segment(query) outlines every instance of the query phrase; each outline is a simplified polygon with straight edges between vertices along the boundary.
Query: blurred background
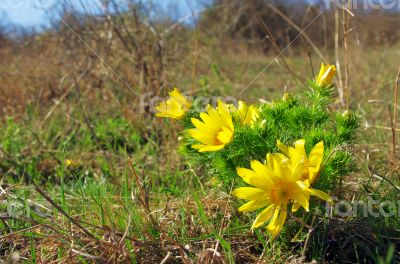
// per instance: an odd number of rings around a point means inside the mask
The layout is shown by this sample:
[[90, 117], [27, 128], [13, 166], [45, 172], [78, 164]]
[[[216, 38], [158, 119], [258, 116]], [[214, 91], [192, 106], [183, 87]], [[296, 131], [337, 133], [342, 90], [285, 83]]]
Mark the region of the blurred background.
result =
[[[142, 94], [149, 91], [162, 95], [174, 85], [184, 90], [197, 90], [212, 71], [217, 71], [231, 89], [242, 90], [269, 64], [268, 70], [251, 84], [250, 95], [263, 88], [263, 97], [267, 97], [275, 91], [290, 90], [298, 83], [310, 77], [322, 61], [338, 64], [344, 67], [338, 75], [339, 96], [342, 104], [359, 103], [367, 93], [360, 91], [374, 88], [372, 93], [379, 93], [393, 78], [396, 65], [391, 64], [398, 56], [395, 48], [399, 39], [399, 14], [397, 1], [343, 1], [336, 5], [328, 1], [287, 0], [281, 1], [167, 0], [163, 1], [115, 0], [64, 0], [29, 0], [7, 1], [0, 3], [0, 43], [1, 61], [0, 90], [2, 95], [0, 99], [2, 116], [9, 115], [17, 116], [26, 112], [27, 106], [36, 113], [41, 114], [65, 93], [69, 86], [77, 79], [85, 100], [93, 100], [90, 107], [97, 107], [95, 97], [109, 96], [116, 104], [101, 105], [102, 110], [129, 104], [132, 108], [138, 98], [130, 89]], [[315, 69], [311, 69], [309, 57], [313, 59]], [[390, 71], [390, 79], [384, 79]]]

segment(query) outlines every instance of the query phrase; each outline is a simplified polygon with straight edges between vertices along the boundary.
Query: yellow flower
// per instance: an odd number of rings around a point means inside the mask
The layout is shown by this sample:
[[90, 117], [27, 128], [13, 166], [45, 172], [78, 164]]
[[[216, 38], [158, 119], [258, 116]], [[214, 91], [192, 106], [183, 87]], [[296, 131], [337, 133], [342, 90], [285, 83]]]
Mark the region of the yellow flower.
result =
[[248, 105], [244, 102], [243, 101], [239, 101], [238, 104], [238, 109], [236, 109], [233, 105], [233, 109], [237, 116], [238, 116], [242, 123], [243, 124], [252, 126], [257, 120], [259, 116], [259, 110], [253, 105]]
[[323, 141], [317, 143], [311, 151], [308, 158], [305, 149], [305, 139], [300, 139], [295, 142], [294, 147], [286, 146], [278, 140], [277, 146], [286, 156], [290, 158], [291, 161], [295, 163], [300, 160], [304, 160], [304, 169], [302, 175], [302, 180], [309, 180], [311, 185], [316, 179], [318, 177], [324, 154], [324, 145]]
[[78, 164], [74, 162], [74, 161], [70, 159], [66, 159], [64, 162], [65, 167], [70, 168], [77, 167]]
[[191, 106], [191, 102], [184, 96], [181, 94], [177, 88], [175, 88], [168, 94], [170, 95], [170, 99], [160, 103], [155, 109], [159, 112], [155, 114], [158, 117], [166, 117], [176, 119], [182, 119], [185, 115], [188, 110]]
[[309, 211], [309, 201], [310, 195], [316, 196], [327, 201], [332, 201], [328, 194], [324, 192], [310, 188], [309, 181], [301, 181], [302, 172], [304, 168], [304, 161], [300, 159], [297, 163], [292, 162], [282, 154], [271, 154], [269, 153], [265, 164], [255, 160], [251, 162], [251, 169], [241, 168], [237, 168], [237, 174], [248, 184], [255, 187], [243, 187], [236, 189], [233, 193], [236, 197], [250, 201], [237, 209], [241, 212], [247, 212], [266, 207], [256, 218], [251, 228], [256, 228], [269, 221], [267, 228], [271, 235], [271, 240], [274, 240], [281, 230], [286, 220], [287, 214], [287, 207], [292, 202], [301, 206], [307, 211]]
[[351, 116], [351, 112], [349, 110], [345, 110], [342, 114], [342, 118], [343, 117], [347, 118]]
[[286, 94], [285, 92], [282, 98], [282, 99], [284, 102], [288, 102], [290, 98], [290, 96], [286, 91]]
[[234, 128], [231, 115], [230, 114], [228, 106], [220, 100], [218, 100], [218, 107], [214, 108], [210, 106], [208, 108], [207, 113], [200, 113], [201, 122], [199, 119], [193, 118], [191, 120], [196, 129], [189, 130], [190, 135], [195, 139], [203, 144], [192, 145], [192, 148], [196, 149], [200, 152], [215, 151], [222, 149], [224, 146], [232, 141], [234, 132]]
[[322, 63], [319, 74], [318, 75], [315, 80], [315, 83], [319, 86], [323, 86], [331, 84], [336, 71], [336, 67], [333, 65], [326, 65], [326, 66]]

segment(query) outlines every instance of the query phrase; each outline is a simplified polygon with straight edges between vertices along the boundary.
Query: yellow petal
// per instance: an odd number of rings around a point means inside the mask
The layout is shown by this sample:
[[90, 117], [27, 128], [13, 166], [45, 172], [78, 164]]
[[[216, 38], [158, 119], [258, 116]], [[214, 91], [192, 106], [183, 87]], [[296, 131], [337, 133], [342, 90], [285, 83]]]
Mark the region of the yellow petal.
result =
[[200, 117], [203, 121], [206, 126], [211, 128], [215, 130], [216, 129], [218, 129], [220, 125], [219, 125], [218, 121], [220, 120], [216, 120], [211, 117], [209, 113], [210, 113], [210, 111], [207, 113], [200, 113]]
[[177, 119], [182, 119], [191, 105], [190, 101], [186, 99], [187, 98], [182, 95], [181, 95], [179, 91], [175, 88], [174, 90], [170, 92], [170, 97], [167, 101], [161, 102], [155, 109], [159, 112], [155, 114], [158, 117], [167, 117]]
[[170, 113], [156, 113], [156, 117], [164, 117], [176, 119], [180, 119], [185, 115], [181, 113], [174, 113], [168, 112]]
[[241, 212], [248, 212], [253, 211], [266, 206], [270, 203], [268, 199], [264, 198], [265, 199], [261, 199], [253, 200], [245, 204], [238, 208], [238, 211]]
[[[301, 193], [297, 193], [294, 198], [295, 203], [301, 206], [308, 212], [309, 212], [309, 196], [305, 194]], [[292, 209], [293, 211], [293, 208]]]
[[275, 206], [271, 204], [259, 214], [253, 223], [253, 224], [251, 228], [253, 229], [258, 227], [265, 223], [265, 222], [269, 221], [272, 216], [274, 212]]
[[279, 232], [282, 228], [286, 220], [287, 214], [287, 209], [285, 205], [284, 208], [281, 209], [281, 212], [276, 222], [276, 226], [279, 230]]
[[320, 70], [318, 76], [322, 76], [324, 73], [326, 69], [326, 68], [323, 62], [321, 64]]
[[224, 146], [225, 145], [221, 145], [211, 146], [198, 144], [196, 145], [192, 145], [192, 148], [196, 149], [200, 152], [204, 152], [215, 151], [222, 149]]
[[319, 141], [321, 142], [317, 143], [311, 151], [309, 157], [309, 163], [314, 166], [318, 165], [316, 164], [321, 164], [323, 156], [324, 150], [324, 145], [323, 141]]
[[272, 230], [275, 229], [276, 223], [277, 220], [281, 209], [281, 206], [277, 206], [276, 208], [275, 206], [274, 213], [268, 226], [267, 227], [268, 230]]
[[[273, 241], [280, 232], [286, 220], [287, 214], [287, 209], [285, 204], [282, 208], [278, 207], [275, 210], [275, 212], [273, 218], [267, 228], [270, 231], [271, 235], [271, 241]], [[279, 213], [279, 217], [278, 215]]]
[[289, 156], [288, 147], [278, 140], [277, 142], [277, 146], [279, 150], [283, 152], [286, 156]]
[[236, 113], [240, 120], [242, 124], [253, 126], [254, 124], [257, 120], [259, 116], [259, 110], [253, 105], [248, 105], [244, 102], [243, 101], [239, 101], [238, 104], [238, 108], [236, 111]]
[[240, 199], [251, 200], [255, 200], [261, 197], [266, 196], [266, 192], [263, 190], [258, 188], [250, 187], [242, 187], [238, 188], [233, 191], [233, 195], [234, 195]]
[[204, 123], [198, 119], [194, 118], [191, 118], [191, 121], [192, 123], [197, 129], [202, 130], [207, 130], [209, 127]]
[[310, 194], [315, 196], [321, 199], [331, 203], [333, 202], [332, 198], [326, 193], [322, 191], [313, 189], [311, 188], [309, 188], [308, 191]]
[[250, 125], [254, 123], [259, 117], [259, 109], [254, 106], [255, 105], [250, 105], [248, 111], [248, 116], [247, 120]]
[[327, 85], [331, 83], [336, 71], [336, 67], [333, 65], [327, 65], [325, 66], [322, 62], [319, 73], [315, 80], [315, 83], [320, 86], [322, 86]]
[[250, 163], [251, 168], [260, 176], [267, 177], [268, 175], [268, 170], [266, 166], [262, 163], [256, 160], [252, 160]]
[[181, 94], [177, 88], [175, 88], [169, 93], [170, 95], [170, 97], [176, 100], [180, 103], [182, 104], [186, 104], [187, 99]]
[[218, 102], [218, 111], [220, 118], [222, 122], [221, 126], [225, 126], [232, 131], [234, 130], [234, 128], [232, 118], [230, 114], [228, 106], [220, 100]]
[[244, 181], [250, 185], [254, 186], [261, 189], [266, 190], [270, 189], [270, 184], [268, 180], [264, 177], [259, 175], [255, 172], [251, 170], [244, 168], [237, 168], [237, 172], [239, 176], [241, 176]]
[[292, 176], [291, 180], [293, 181], [297, 181], [300, 179], [301, 179], [304, 169], [304, 157], [301, 157], [301, 159], [297, 160], [296, 163], [291, 163], [289, 164], [289, 168], [292, 174]]
[[[193, 130], [189, 130], [189, 134], [195, 139], [199, 141], [205, 145], [209, 145], [212, 146], [216, 145], [215, 142], [215, 138], [214, 140], [212, 133], [211, 135], [195, 129], [191, 129]], [[218, 144], [221, 145], [223, 144]]]
[[287, 164], [288, 158], [282, 154], [280, 153], [268, 153], [266, 158], [267, 164], [266, 164], [269, 176], [272, 176], [276, 178], [281, 178], [290, 173], [288, 170]]
[[294, 201], [292, 208], [292, 212], [294, 212], [298, 211], [298, 208], [299, 210], [301, 206], [299, 205], [301, 204], [299, 204], [295, 202]]
[[295, 149], [298, 154], [301, 155], [302, 155], [306, 157], [305, 144], [305, 140], [303, 139], [299, 139], [301, 140], [297, 140], [294, 145], [295, 145]]
[[309, 178], [312, 184], [313, 181], [314, 182], [319, 173], [320, 167], [323, 160], [324, 152], [324, 145], [322, 140], [321, 142], [317, 143], [314, 147], [310, 153], [308, 161], [310, 167], [309, 168]]
[[237, 108], [238, 114], [241, 114], [239, 115], [244, 116], [246, 114], [247, 110], [247, 104], [243, 101], [239, 100], [238, 105], [238, 110]]
[[233, 134], [232, 131], [225, 127], [222, 127], [222, 131], [218, 133], [218, 135], [217, 137], [220, 142], [225, 143], [225, 144], [230, 142], [232, 139]]
[[236, 169], [237, 173], [239, 176], [244, 178], [247, 177], [258, 177], [258, 175], [252, 170], [246, 168], [242, 168], [238, 167]]

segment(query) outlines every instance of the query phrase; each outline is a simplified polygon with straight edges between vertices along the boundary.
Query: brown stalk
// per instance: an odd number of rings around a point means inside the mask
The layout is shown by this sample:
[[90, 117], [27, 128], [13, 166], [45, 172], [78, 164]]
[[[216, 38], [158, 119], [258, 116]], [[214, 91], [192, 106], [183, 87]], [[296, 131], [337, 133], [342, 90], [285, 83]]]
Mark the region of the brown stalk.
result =
[[[198, 63], [199, 59], [200, 52], [199, 51], [199, 31], [198, 26], [196, 26], [194, 32], [194, 46], [193, 55], [192, 72], [192, 78], [195, 79], [197, 74]], [[186, 0], [186, 4], [188, 7], [190, 11], [193, 21], [195, 21], [196, 24], [198, 19], [196, 15], [189, 0]]]
[[[41, 224], [36, 224], [36, 225], [25, 228], [18, 230], [15, 231], [11, 233], [11, 229], [7, 223], [6, 227], [9, 234], [5, 235], [0, 237], [0, 240], [3, 241], [6, 239], [10, 238], [20, 233], [24, 233], [40, 227], [43, 225]], [[0, 219], [6, 223], [8, 222], [5, 222], [5, 218], [1, 217]]]
[[32, 183], [36, 191], [41, 195], [54, 207], [58, 210], [66, 217], [75, 225], [79, 228], [86, 234], [90, 237], [96, 240], [99, 240], [83, 226], [71, 216], [66, 212], [44, 191], [34, 183]]
[[311, 70], [313, 79], [315, 79], [315, 75], [313, 63], [312, 59], [312, 55], [311, 50], [309, 46], [307, 46], [307, 52], [310, 63]]
[[97, 136], [92, 124], [89, 118], [88, 114], [86, 110], [85, 105], [83, 102], [80, 86], [77, 80], [78, 79], [74, 79], [74, 86], [76, 89], [76, 93], [78, 102], [78, 106], [80, 111], [82, 114], [83, 119], [92, 137], [96, 143], [96, 145], [100, 148], [101, 148], [100, 144], [100, 140]]
[[397, 118], [398, 98], [398, 92], [400, 76], [400, 67], [399, 67], [395, 83], [394, 96], [393, 118], [392, 123], [392, 137], [393, 157], [393, 163], [396, 163], [396, 146], [397, 140], [396, 136], [397, 122]]
[[83, 252], [80, 251], [76, 249], [72, 248], [71, 251], [73, 253], [83, 258], [90, 259], [88, 260], [92, 260], [96, 263], [102, 264], [109, 263], [109, 262], [99, 257]]
[[328, 52], [328, 45], [327, 28], [327, 22], [326, 13], [322, 16], [323, 20], [323, 38], [324, 48], [325, 52]]
[[[349, 17], [350, 15], [343, 8], [342, 13], [342, 18], [343, 28], [344, 36], [343, 34], [344, 55], [344, 79], [345, 77], [344, 83], [344, 87], [343, 87], [345, 94], [345, 104], [347, 110], [349, 107], [350, 94], [349, 81], [349, 75], [348, 71], [349, 61], [349, 52], [348, 43], [349, 25], [350, 21]], [[350, 7], [351, 1], [352, 0], [348, 0], [348, 4]]]
[[282, 18], [289, 24], [297, 31], [302, 34], [302, 35], [304, 38], [314, 50], [319, 57], [324, 61], [326, 61], [322, 53], [310, 38], [304, 31], [305, 30], [300, 29], [291, 19], [284, 14], [278, 9], [272, 5], [270, 4], [268, 4], [268, 6], [271, 10], [277, 14]]
[[[258, 22], [265, 34], [269, 37], [271, 44], [277, 55], [281, 53], [281, 50], [280, 50], [276, 40], [267, 24], [264, 22], [254, 6], [254, 4], [251, 4], [251, 7], [255, 15]], [[290, 68], [287, 62], [284, 58], [285, 57], [280, 57], [283, 63], [283, 66], [297, 79], [303, 83], [306, 83], [306, 80]]]
[[336, 66], [337, 71], [338, 87], [338, 91], [341, 104], [344, 105], [344, 93], [342, 77], [341, 70], [340, 62], [339, 55], [340, 57], [339, 50], [339, 14], [337, 6], [335, 4], [335, 9], [334, 13], [335, 19], [335, 38], [334, 36], [335, 42], [335, 46]]
[[[66, 90], [62, 96], [57, 100], [56, 100], [54, 105], [48, 112], [43, 119], [39, 126], [40, 128], [43, 127], [43, 126], [52, 114], [54, 111], [63, 101], [68, 95], [73, 88], [75, 87], [75, 83], [72, 83]], [[80, 81], [88, 72], [89, 71], [85, 71], [79, 75], [76, 79], [76, 81]]]
[[[222, 218], [220, 227], [218, 235], [221, 236], [224, 228], [224, 223], [225, 217], [227, 214], [229, 208], [231, 195], [234, 184], [234, 181], [232, 184], [227, 198], [225, 207], [224, 212], [224, 217]], [[214, 250], [214, 251], [211, 262], [212, 264], [214, 260], [214, 258], [216, 255], [220, 242], [221, 241], [217, 240]], [[229, 217], [228, 222], [229, 223], [225, 226], [229, 225], [230, 219]]]
[[308, 233], [305, 240], [301, 256], [302, 256], [301, 259], [305, 259], [305, 255], [306, 251], [312, 231], [315, 230], [312, 227], [314, 224], [316, 217], [314, 216], [312, 220], [311, 227], [312, 228], [308, 228]]
[[148, 195], [146, 192], [144, 184], [142, 184], [136, 172], [131, 159], [129, 157], [128, 160], [129, 167], [135, 179], [137, 185], [140, 191], [140, 197], [138, 197], [138, 200], [145, 210], [148, 218], [149, 222], [151, 222], [153, 226], [159, 228], [158, 224], [157, 223], [153, 217], [150, 208], [148, 200]]

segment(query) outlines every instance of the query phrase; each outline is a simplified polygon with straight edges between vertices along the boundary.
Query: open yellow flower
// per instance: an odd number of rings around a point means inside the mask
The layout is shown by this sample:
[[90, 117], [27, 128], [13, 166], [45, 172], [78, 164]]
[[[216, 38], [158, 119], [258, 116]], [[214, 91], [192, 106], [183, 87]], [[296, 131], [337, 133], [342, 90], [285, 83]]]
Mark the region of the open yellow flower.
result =
[[177, 88], [175, 88], [169, 93], [170, 97], [167, 101], [162, 102], [156, 107], [154, 108], [159, 112], [155, 114], [158, 117], [166, 117], [176, 119], [182, 119], [185, 115], [188, 110], [191, 106], [191, 102], [184, 96], [181, 94]]
[[297, 204], [309, 212], [309, 201], [310, 195], [316, 196], [327, 201], [332, 201], [328, 194], [311, 188], [308, 181], [302, 181], [301, 178], [304, 167], [304, 160], [299, 160], [294, 163], [282, 154], [267, 154], [267, 160], [265, 164], [255, 160], [251, 162], [251, 169], [241, 168], [237, 168], [237, 174], [248, 184], [255, 187], [243, 187], [236, 189], [233, 193], [236, 197], [250, 201], [237, 209], [241, 212], [247, 212], [266, 207], [256, 218], [251, 228], [256, 228], [269, 221], [267, 228], [271, 235], [271, 240], [274, 240], [281, 230], [286, 220], [287, 214], [287, 208], [290, 203]]
[[234, 113], [238, 116], [241, 122], [246, 125], [252, 126], [257, 120], [259, 116], [259, 110], [253, 105], [248, 105], [244, 102], [243, 101], [239, 101], [238, 104], [238, 109], [237, 109], [233, 106]]
[[227, 105], [220, 100], [218, 102], [218, 107], [216, 108], [209, 106], [208, 107], [207, 113], [200, 113], [201, 122], [199, 119], [193, 118], [191, 120], [193, 124], [196, 128], [189, 130], [190, 135], [197, 140], [203, 144], [198, 144], [192, 145], [192, 148], [196, 149], [200, 152], [215, 151], [222, 149], [224, 146], [232, 141], [234, 132], [234, 128], [228, 105]]
[[324, 154], [324, 145], [323, 141], [318, 142], [311, 151], [308, 158], [305, 149], [305, 139], [300, 139], [295, 142], [293, 147], [284, 145], [278, 139], [277, 146], [286, 156], [290, 158], [291, 161], [295, 163], [300, 160], [304, 160], [304, 169], [302, 175], [302, 180], [309, 180], [311, 185], [315, 181], [319, 174], [320, 168], [323, 160]]
[[333, 65], [324, 65], [322, 62], [321, 67], [319, 73], [315, 80], [315, 83], [319, 86], [323, 86], [328, 85], [332, 83], [332, 80], [336, 72], [336, 67]]

